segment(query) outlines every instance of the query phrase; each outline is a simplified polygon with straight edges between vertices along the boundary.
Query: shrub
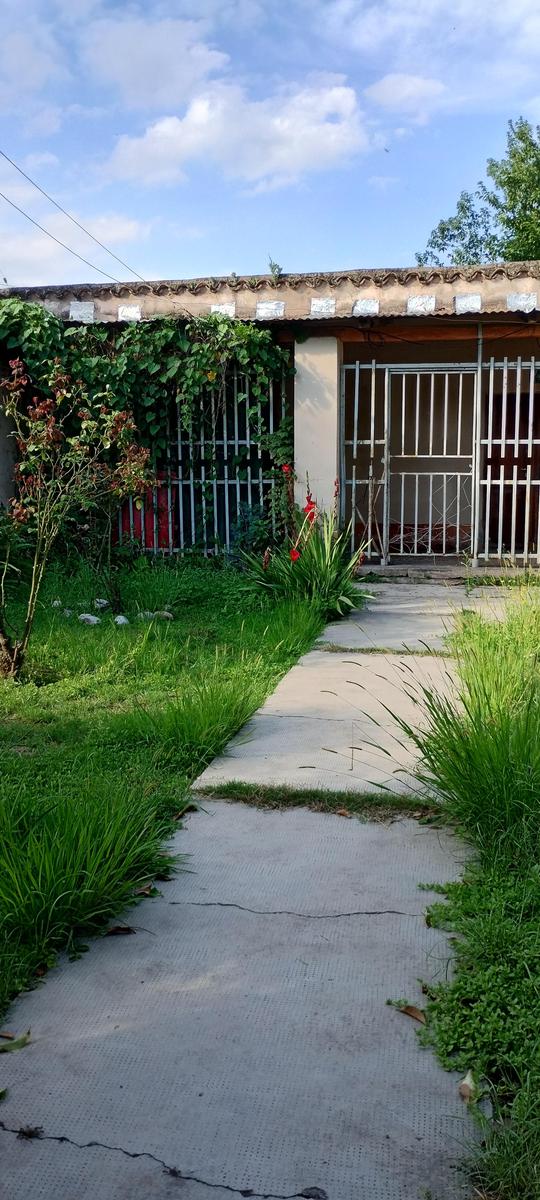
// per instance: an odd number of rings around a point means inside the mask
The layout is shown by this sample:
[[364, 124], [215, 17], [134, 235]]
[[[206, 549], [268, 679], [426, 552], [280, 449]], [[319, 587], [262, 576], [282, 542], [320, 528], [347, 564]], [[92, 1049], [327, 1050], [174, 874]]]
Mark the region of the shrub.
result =
[[364, 552], [363, 546], [351, 554], [350, 548], [351, 526], [340, 532], [335, 512], [318, 514], [309, 494], [299, 534], [289, 544], [272, 550], [268, 548], [262, 557], [248, 552], [242, 553], [247, 579], [246, 590], [281, 599], [305, 599], [319, 608], [327, 619], [343, 616], [352, 609], [362, 604], [363, 596], [354, 580]]

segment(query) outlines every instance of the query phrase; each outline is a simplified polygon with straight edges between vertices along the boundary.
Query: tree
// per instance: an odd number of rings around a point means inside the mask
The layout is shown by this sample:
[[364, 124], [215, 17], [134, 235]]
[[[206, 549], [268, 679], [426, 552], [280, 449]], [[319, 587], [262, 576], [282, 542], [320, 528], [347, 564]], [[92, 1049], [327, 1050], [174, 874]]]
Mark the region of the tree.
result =
[[17, 494], [11, 503], [7, 519], [14, 532], [23, 525], [32, 537], [33, 552], [27, 605], [21, 633], [11, 632], [7, 611], [7, 580], [10, 567], [10, 545], [15, 540], [7, 534], [4, 561], [0, 565], [0, 674], [17, 678], [23, 665], [34, 621], [38, 596], [47, 562], [65, 521], [76, 511], [87, 510], [139, 493], [152, 482], [149, 470], [149, 451], [136, 443], [136, 427], [130, 412], [113, 410], [107, 393], [89, 397], [82, 384], [71, 379], [56, 362], [46, 394], [30, 396], [28, 376], [20, 359], [10, 361], [11, 376], [0, 383], [0, 405], [12, 425], [18, 451], [15, 475]]
[[523, 117], [508, 125], [506, 154], [501, 160], [489, 159], [485, 171], [493, 186], [481, 181], [474, 193], [463, 191], [458, 200], [455, 216], [441, 220], [431, 234], [425, 252], [416, 256], [418, 264], [422, 266], [453, 264], [460, 265], [493, 261], [515, 261], [540, 259], [540, 125], [534, 129]]

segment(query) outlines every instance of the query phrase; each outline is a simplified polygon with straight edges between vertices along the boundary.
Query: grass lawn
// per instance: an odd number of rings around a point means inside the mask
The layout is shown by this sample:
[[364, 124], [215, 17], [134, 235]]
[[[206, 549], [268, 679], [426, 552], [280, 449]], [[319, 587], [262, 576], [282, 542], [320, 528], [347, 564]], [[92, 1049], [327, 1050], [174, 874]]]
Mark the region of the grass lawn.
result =
[[[302, 602], [284, 602], [263, 608], [244, 594], [241, 577], [234, 569], [190, 564], [174, 568], [141, 560], [118, 571], [111, 601], [129, 618], [129, 626], [115, 626], [112, 611], [103, 611], [99, 627], [80, 625], [78, 613], [95, 613], [94, 600], [106, 596], [103, 584], [82, 566], [74, 576], [55, 566], [48, 573], [22, 682], [0, 681], [0, 1013], [13, 995], [44, 973], [60, 948], [76, 948], [81, 938], [100, 929], [151, 881], [169, 873], [174, 864], [162, 849], [188, 796], [189, 785], [319, 634], [323, 623], [319, 610]], [[140, 611], [171, 611], [175, 619], [139, 617]], [[11, 610], [16, 620], [19, 603], [15, 595]]]
[[540, 1200], [540, 607], [525, 590], [511, 605], [503, 623], [465, 612], [453, 640], [460, 681], [458, 699], [444, 700], [426, 692], [427, 729], [415, 736], [423, 761], [421, 777], [442, 799], [445, 811], [476, 851], [463, 880], [444, 889], [446, 901], [431, 908], [431, 923], [455, 932], [456, 969], [452, 978], [432, 991], [428, 1005], [428, 1024], [422, 1036], [434, 1046], [444, 1066], [473, 1074], [477, 1095], [489, 1095], [494, 1120], [483, 1120], [482, 1139], [469, 1164], [475, 1195], [483, 1200]]

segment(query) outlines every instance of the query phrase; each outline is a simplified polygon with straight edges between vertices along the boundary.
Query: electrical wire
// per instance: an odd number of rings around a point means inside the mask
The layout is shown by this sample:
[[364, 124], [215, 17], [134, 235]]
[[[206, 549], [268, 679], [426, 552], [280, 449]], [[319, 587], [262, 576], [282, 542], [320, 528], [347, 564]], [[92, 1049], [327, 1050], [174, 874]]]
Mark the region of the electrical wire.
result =
[[0, 190], [0, 197], [3, 199], [22, 215], [43, 233], [82, 262], [93, 270], [115, 283], [120, 284], [121, 281], [96, 266], [59, 239], [33, 218]]
[[144, 283], [148, 282], [138, 272], [121, 259], [64, 208], [17, 164], [14, 160], [9, 157], [4, 151], [0, 149], [0, 156], [5, 160], [25, 179], [65, 216], [87, 236], [91, 239], [101, 248], [132, 274]]

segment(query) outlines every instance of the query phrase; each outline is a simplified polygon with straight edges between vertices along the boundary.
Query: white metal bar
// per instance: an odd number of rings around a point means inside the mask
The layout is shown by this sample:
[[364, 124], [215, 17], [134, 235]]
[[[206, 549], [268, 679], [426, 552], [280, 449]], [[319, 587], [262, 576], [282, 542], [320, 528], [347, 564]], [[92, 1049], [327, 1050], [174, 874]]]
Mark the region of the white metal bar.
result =
[[190, 416], [189, 441], [189, 478], [191, 529], [191, 544], [195, 546], [196, 540], [195, 505], [195, 490], [193, 464], [193, 422]]
[[201, 502], [203, 530], [203, 542], [205, 554], [208, 548], [207, 522], [206, 474], [205, 451], [204, 416], [203, 398], [201, 394], [200, 405], [200, 416], [201, 420], [200, 435], [201, 463]]
[[463, 401], [463, 373], [460, 372], [458, 380], [458, 397], [457, 420], [456, 445], [457, 456], [461, 456], [462, 421]]
[[404, 374], [402, 378], [401, 397], [401, 453], [403, 457], [405, 453], [406, 417], [406, 377]]
[[480, 445], [482, 432], [482, 371], [483, 337], [482, 325], [478, 323], [477, 344], [477, 361], [473, 397], [472, 482], [472, 560], [473, 566], [478, 566], [478, 560], [480, 528], [480, 478], [481, 460]]
[[258, 431], [257, 435], [258, 439], [258, 466], [259, 488], [259, 502], [262, 515], [264, 502], [263, 479], [262, 449], [261, 444], [263, 434], [262, 427], [262, 415], [261, 402], [259, 398], [257, 407], [258, 415]]
[[456, 554], [460, 554], [460, 543], [461, 535], [460, 531], [461, 511], [461, 476], [456, 474], [456, 547], [455, 545]]
[[505, 473], [504, 459], [506, 448], [506, 430], [507, 408], [508, 376], [508, 362], [505, 356], [503, 370], [502, 395], [501, 424], [501, 462], [499, 476], [499, 497], [497, 550], [498, 558], [502, 559], [503, 522], [504, 504], [504, 495]]
[[433, 474], [429, 474], [429, 479], [428, 513], [428, 553], [432, 553], [432, 529], [433, 507]]
[[444, 378], [444, 403], [443, 426], [443, 457], [446, 457], [448, 444], [448, 410], [449, 376], [446, 371]]
[[375, 450], [375, 414], [376, 392], [376, 364], [373, 358], [371, 366], [371, 378], [370, 401], [370, 453], [371, 459], [373, 459]]
[[421, 377], [420, 372], [417, 372], [416, 379], [415, 411], [415, 456], [418, 456], [419, 452], [419, 428], [420, 406], [420, 379]]
[[442, 514], [443, 518], [442, 523], [443, 528], [442, 535], [442, 554], [446, 555], [447, 515], [447, 474], [443, 473], [443, 510]]
[[387, 367], [384, 378], [384, 434], [383, 469], [383, 526], [382, 549], [382, 565], [388, 563], [389, 557], [389, 476], [390, 454], [390, 373]]
[[213, 388], [211, 394], [211, 413], [212, 435], [212, 470], [213, 502], [214, 548], [217, 552], [219, 541], [218, 514], [217, 466], [216, 437], [216, 420], [215, 393]]
[[433, 457], [433, 444], [434, 422], [434, 403], [435, 381], [435, 373], [431, 371], [430, 384], [430, 403], [429, 426], [429, 456]]
[[532, 464], [533, 427], [535, 392], [535, 365], [532, 359], [529, 370], [528, 424], [527, 429], [527, 459], [525, 484], [526, 488], [525, 495], [524, 536], [524, 563], [528, 562], [530, 553], [529, 548], [531, 484]]
[[245, 381], [245, 395], [246, 417], [246, 437], [247, 459], [247, 480], [248, 506], [251, 511], [252, 508], [252, 477], [251, 454], [251, 438], [249, 410], [250, 406], [249, 385], [249, 381], [246, 376]]
[[351, 516], [352, 518], [351, 523], [351, 553], [354, 553], [355, 544], [356, 504], [356, 462], [354, 462], [352, 468], [351, 508], [352, 510]]
[[[418, 551], [418, 521], [419, 499], [419, 476], [417, 472], [415, 475], [415, 495], [414, 518], [414, 554], [416, 555]], [[417, 409], [417, 416], [418, 414], [418, 407]], [[417, 401], [418, 399], [418, 393], [417, 395]]]
[[[270, 485], [270, 496], [271, 502], [270, 507], [271, 513], [272, 531], [275, 537], [276, 531], [275, 492], [276, 494], [275, 478], [272, 473]], [[274, 383], [272, 378], [269, 384], [269, 433], [271, 437], [274, 432]], [[344, 477], [344, 473], [342, 470], [341, 474], [342, 480]]]
[[404, 554], [404, 497], [405, 475], [401, 472], [401, 485], [400, 508], [400, 554]]
[[353, 463], [356, 459], [358, 440], [358, 427], [359, 405], [360, 363], [357, 361], [355, 365], [356, 366], [354, 382], [354, 397], [353, 420]]
[[485, 558], [489, 558], [489, 547], [491, 504], [492, 474], [492, 466], [491, 461], [493, 446], [493, 411], [494, 389], [494, 359], [492, 358], [490, 362], [488, 389], [488, 412], [487, 435], [487, 452], [486, 487], [485, 520], [484, 554]]
[[184, 530], [183, 493], [183, 474], [182, 443], [181, 436], [182, 432], [180, 411], [178, 411], [177, 420], [177, 439], [178, 461], [178, 500], [179, 522], [179, 547], [183, 552], [185, 545]]
[[517, 463], [517, 458], [519, 435], [521, 403], [521, 358], [518, 357], [516, 366], [515, 395], [514, 400], [515, 404], [514, 425], [514, 459], [512, 471], [512, 499], [511, 522], [511, 543], [510, 552], [512, 561], [514, 560], [516, 544], [517, 497], [518, 470]]
[[[228, 450], [229, 444], [228, 440], [227, 419], [227, 397], [225, 393], [223, 404], [222, 418], [223, 432], [223, 460], [224, 464], [223, 468], [224, 482], [224, 510], [225, 532], [225, 543], [227, 551], [230, 550], [230, 525], [229, 502], [229, 479]], [[276, 517], [273, 513], [274, 523]]]
[[170, 410], [167, 417], [167, 513], [168, 535], [168, 544], [169, 554], [171, 554], [173, 549], [172, 500], [171, 467], [171, 437]]
[[238, 411], [238, 378], [237, 367], [234, 368], [233, 383], [234, 426], [234, 434], [235, 456], [236, 464], [235, 468], [236, 484], [236, 502], [237, 508], [236, 519], [239, 521], [241, 500], [239, 470], [238, 456], [239, 454], [239, 434]]

